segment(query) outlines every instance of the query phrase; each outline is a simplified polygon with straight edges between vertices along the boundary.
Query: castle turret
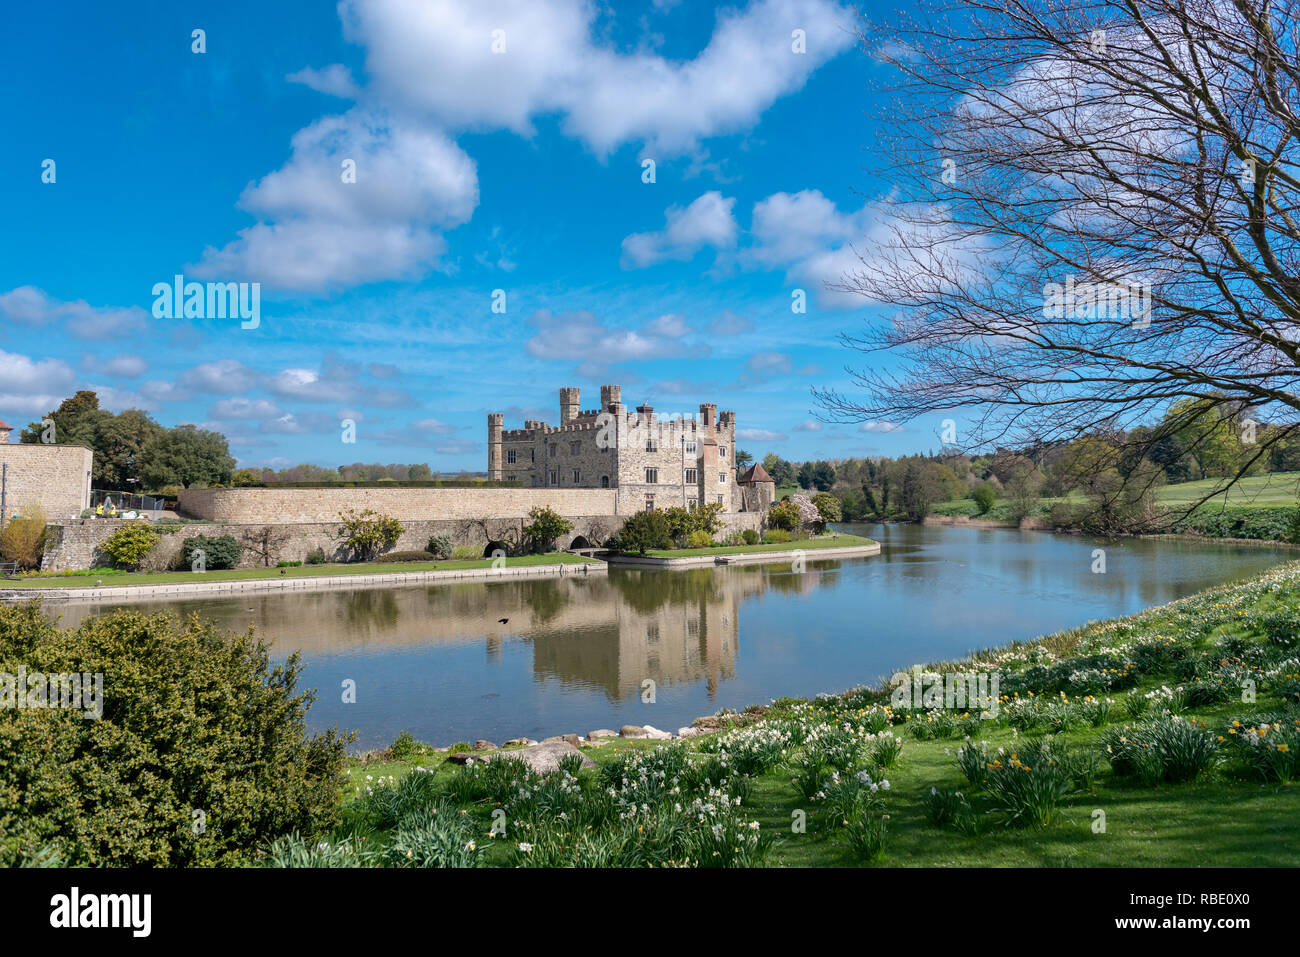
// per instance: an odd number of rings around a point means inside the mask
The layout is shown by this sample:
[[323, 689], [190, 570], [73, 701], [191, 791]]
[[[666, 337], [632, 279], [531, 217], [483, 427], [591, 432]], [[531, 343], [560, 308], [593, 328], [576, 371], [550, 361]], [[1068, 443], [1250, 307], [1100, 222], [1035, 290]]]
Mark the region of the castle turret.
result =
[[713, 430], [716, 424], [716, 418], [717, 408], [715, 404], [709, 403], [702, 403], [699, 408], [702, 428], [709, 433]]
[[621, 387], [618, 385], [601, 385], [601, 411], [617, 414], [621, 411]]
[[580, 409], [580, 390], [576, 387], [560, 388], [560, 426], [570, 425], [578, 416]]
[[12, 428], [8, 424], [1, 420], [0, 421], [0, 444], [8, 444]]
[[488, 417], [489, 449], [488, 476], [489, 480], [499, 481], [503, 479], [503, 461], [502, 438], [504, 419], [503, 413], [490, 413]]

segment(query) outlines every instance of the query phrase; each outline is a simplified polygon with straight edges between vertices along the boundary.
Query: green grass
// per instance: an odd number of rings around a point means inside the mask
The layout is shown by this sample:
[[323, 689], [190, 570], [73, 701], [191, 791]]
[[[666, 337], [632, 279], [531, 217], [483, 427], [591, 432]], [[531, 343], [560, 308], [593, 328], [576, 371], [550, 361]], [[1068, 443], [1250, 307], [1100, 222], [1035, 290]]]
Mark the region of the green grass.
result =
[[[279, 568], [239, 569], [202, 572], [145, 572], [105, 575], [102, 586], [97, 586], [91, 576], [77, 576], [19, 579], [3, 582], [0, 587], [41, 589], [110, 587], [286, 578], [307, 578], [490, 568], [493, 559], [473, 559], [430, 562], [370, 563], [310, 565]], [[558, 564], [599, 564], [595, 560], [567, 553], [550, 553], [505, 558], [506, 568]]]
[[[567, 799], [571, 810], [610, 783], [599, 778], [601, 768], [635, 751], [685, 747], [691, 768], [720, 753], [741, 754], [746, 741], [800, 727], [816, 741], [847, 727], [868, 728], [868, 718], [887, 719], [904, 743], [900, 759], [889, 769], [873, 767], [864, 749], [846, 767], [868, 769], [874, 781], [889, 780], [890, 788], [866, 814], [888, 814], [883, 866], [966, 867], [1295, 866], [1300, 845], [1300, 779], [1266, 780], [1242, 763], [1245, 746], [1229, 727], [1230, 718], [1274, 713], [1280, 729], [1300, 726], [1300, 706], [1280, 696], [1300, 694], [1287, 676], [1300, 671], [1296, 634], [1287, 623], [1300, 620], [1300, 563], [1289, 563], [1251, 581], [1216, 588], [1127, 618], [1104, 621], [973, 655], [963, 666], [1002, 672], [1004, 698], [1008, 685], [1041, 686], [1039, 695], [1020, 695], [1037, 719], [1062, 702], [1050, 688], [1077, 677], [1098, 655], [1121, 654], [1138, 663], [1119, 684], [1095, 695], [1113, 700], [1112, 713], [1097, 726], [1085, 722], [1055, 734], [1053, 748], [1100, 757], [1096, 772], [1062, 798], [1050, 823], [1043, 828], [1015, 825], [961, 775], [954, 752], [963, 744], [961, 728], [924, 741], [909, 730], [937, 712], [888, 710], [889, 693], [866, 688], [811, 701], [786, 698], [736, 716], [748, 727], [667, 745], [624, 740], [584, 750], [599, 767], [578, 777], [583, 792], [511, 819], [512, 839], [494, 841], [488, 836], [495, 804], [490, 800], [455, 801], [451, 810], [482, 846], [481, 864], [513, 864], [516, 842], [565, 838], [567, 824], [549, 816]], [[1191, 783], [1149, 783], [1116, 774], [1104, 757], [1100, 736], [1132, 721], [1122, 704], [1126, 695], [1190, 685], [1175, 676], [1190, 661], [1207, 676], [1226, 661], [1256, 662], [1247, 669], [1258, 678], [1258, 701], [1245, 704], [1232, 698], [1191, 708], [1186, 697], [1163, 702], [1181, 721], [1201, 724], [1220, 740], [1221, 760]], [[795, 767], [813, 744], [785, 743], [777, 763], [727, 784], [743, 797], [733, 812], [772, 842], [764, 863], [770, 866], [833, 867], [861, 866], [842, 824], [824, 803], [802, 797], [791, 782]], [[367, 828], [368, 788], [382, 787], [381, 777], [400, 781], [419, 767], [430, 770], [441, 788], [467, 772], [445, 763], [445, 756], [425, 747], [408, 761], [354, 760], [343, 792], [345, 825], [336, 836], [363, 836], [367, 847], [383, 849], [390, 834]], [[957, 789], [968, 795], [979, 822], [975, 836], [930, 823], [924, 804], [931, 787]], [[974, 740], [1026, 753], [1027, 738], [1047, 733], [1040, 727], [1012, 730], [1013, 708], [1003, 705], [997, 719], [976, 722]], [[672, 804], [689, 805], [690, 784], [655, 798], [673, 818]], [[1066, 706], [1079, 708], [1089, 701], [1081, 690], [1066, 693]], [[806, 814], [806, 833], [795, 833], [790, 826], [798, 811]], [[1095, 831], [1096, 811], [1105, 812], [1105, 832]], [[588, 830], [599, 839], [616, 823]], [[957, 667], [952, 662], [927, 666], [941, 672]], [[1281, 642], [1266, 639], [1270, 631], [1284, 636]]]
[[[1300, 472], [1287, 472], [1245, 477], [1227, 491], [1208, 501], [1203, 507], [1222, 505], [1261, 507], [1293, 506], [1297, 504], [1297, 493], [1300, 489]], [[1171, 507], [1190, 505], [1210, 492], [1224, 480], [1218, 479], [1207, 479], [1198, 481], [1164, 486], [1156, 492], [1157, 505]]]
[[873, 540], [864, 537], [844, 534], [834, 537], [826, 536], [792, 541], [784, 543], [762, 543], [754, 545], [726, 546], [661, 550], [651, 550], [646, 553], [649, 557], [666, 558], [769, 552], [773, 551], [812, 550], [827, 548], [855, 547], [876, 544]]

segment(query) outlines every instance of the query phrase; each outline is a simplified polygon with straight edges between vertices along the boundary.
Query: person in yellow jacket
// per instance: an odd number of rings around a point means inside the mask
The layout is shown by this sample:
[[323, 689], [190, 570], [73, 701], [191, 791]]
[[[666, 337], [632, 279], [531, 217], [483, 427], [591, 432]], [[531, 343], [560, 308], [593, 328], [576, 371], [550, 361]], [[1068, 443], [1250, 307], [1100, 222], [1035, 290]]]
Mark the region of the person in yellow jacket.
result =
[[117, 510], [115, 504], [109, 499], [109, 518], [117, 518]]
[[101, 518], [104, 516], [104, 507], [102, 502], [96, 506], [95, 513], [96, 517]]

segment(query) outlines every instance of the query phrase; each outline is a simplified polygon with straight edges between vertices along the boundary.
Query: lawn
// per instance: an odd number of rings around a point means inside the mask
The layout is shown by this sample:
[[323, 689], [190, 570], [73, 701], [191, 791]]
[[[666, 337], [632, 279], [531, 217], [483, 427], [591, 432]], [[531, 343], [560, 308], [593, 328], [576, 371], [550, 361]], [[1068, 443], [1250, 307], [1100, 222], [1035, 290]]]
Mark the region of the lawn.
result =
[[[383, 754], [353, 763], [344, 792], [343, 824], [325, 845], [289, 839], [270, 860], [318, 866], [330, 862], [402, 865], [677, 864], [751, 866], [1293, 866], [1300, 862], [1300, 661], [1300, 563], [1289, 563], [1251, 581], [1214, 589], [1147, 611], [980, 653], [965, 662], [931, 664], [939, 672], [967, 669], [1002, 675], [998, 714], [984, 718], [959, 709], [894, 707], [887, 690], [862, 688], [813, 700], [785, 699], [722, 716], [734, 727], [680, 742], [619, 741], [583, 749], [598, 767], [534, 775], [508, 760], [457, 768], [429, 746], [408, 745], [399, 761]], [[976, 761], [958, 762], [962, 748], [983, 748]], [[506, 834], [491, 835], [494, 820], [508, 822]]]
[[[1219, 505], [1266, 507], [1293, 506], [1297, 504], [1297, 494], [1300, 490], [1300, 472], [1286, 472], [1244, 477], [1229, 490], [1210, 500], [1204, 507]], [[1221, 479], [1207, 479], [1198, 481], [1168, 485], [1158, 490], [1156, 494], [1157, 503], [1162, 506], [1171, 507], [1190, 504], [1197, 501], [1221, 483]]]
[[798, 540], [782, 543], [763, 543], [752, 545], [728, 546], [658, 550], [647, 551], [647, 556], [660, 558], [699, 557], [710, 555], [719, 555], [799, 550], [809, 550], [863, 546], [877, 544], [872, 540], [864, 537], [842, 534], [835, 536], [827, 536]]
[[[97, 576], [93, 573], [43, 578], [18, 579], [0, 582], [2, 588], [78, 588], [232, 581], [282, 578], [303, 578], [476, 569], [490, 568], [493, 559], [482, 559], [415, 562], [332, 564], [193, 572], [163, 572], [111, 573]], [[549, 553], [505, 558], [505, 566], [509, 568], [559, 564], [599, 564], [594, 560], [567, 553]]]

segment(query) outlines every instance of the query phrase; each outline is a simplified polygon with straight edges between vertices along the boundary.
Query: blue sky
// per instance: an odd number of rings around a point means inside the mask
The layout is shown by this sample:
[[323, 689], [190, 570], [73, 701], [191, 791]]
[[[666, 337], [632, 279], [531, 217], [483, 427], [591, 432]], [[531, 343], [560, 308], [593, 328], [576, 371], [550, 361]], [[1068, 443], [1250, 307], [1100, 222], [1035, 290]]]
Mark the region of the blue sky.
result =
[[[0, 153], [8, 228], [0, 239], [0, 419], [24, 425], [79, 388], [95, 388], [109, 408], [145, 407], [166, 425], [194, 422], [226, 433], [242, 466], [427, 461], [436, 470], [485, 469], [485, 413], [556, 420], [559, 386], [582, 386], [584, 408], [596, 406], [600, 383], [622, 383], [624, 402], [691, 414], [705, 400], [736, 411], [743, 449], [795, 459], [893, 453], [937, 448], [937, 421], [861, 428], [816, 422], [809, 387], [850, 385], [843, 365], [861, 361], [834, 339], [869, 316], [869, 307], [824, 288], [870, 248], [875, 204], [892, 185], [873, 177], [872, 88], [886, 68], [854, 46], [852, 12], [828, 0], [760, 0], [728, 8], [668, 0], [602, 5], [565, 0], [459, 4], [414, 0], [346, 0], [341, 4], [168, 3], [24, 5], [9, 12], [2, 38], [7, 145]], [[226, 318], [155, 319], [153, 287], [180, 272], [189, 280], [261, 283], [261, 324], [254, 330]], [[807, 314], [791, 313], [791, 292], [806, 289]], [[358, 422], [355, 445], [341, 442], [343, 418]], [[505, 314], [492, 313], [493, 290], [505, 291]], [[655, 183], [643, 183], [643, 159], [655, 160]], [[206, 53], [192, 52], [194, 29], [203, 29]], [[356, 182], [343, 183], [343, 160], [355, 162]], [[54, 183], [41, 182], [44, 160], [54, 159]], [[803, 30], [806, 53], [794, 53], [792, 31]]]

